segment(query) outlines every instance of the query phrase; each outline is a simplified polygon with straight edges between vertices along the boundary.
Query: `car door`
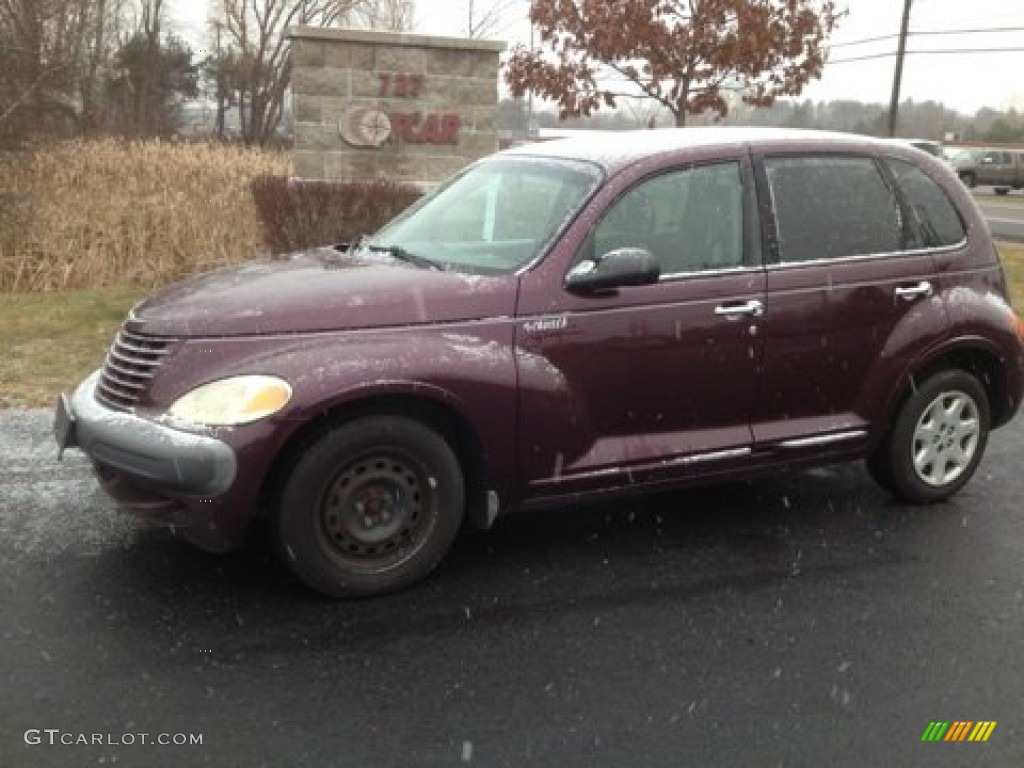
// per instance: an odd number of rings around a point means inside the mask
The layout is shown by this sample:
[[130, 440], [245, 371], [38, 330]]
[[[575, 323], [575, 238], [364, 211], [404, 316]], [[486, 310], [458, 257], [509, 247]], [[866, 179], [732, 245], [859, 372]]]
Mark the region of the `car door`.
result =
[[993, 150], [985, 153], [980, 169], [979, 182], [986, 185], [1002, 186], [1008, 183], [1010, 154], [1006, 152]]
[[765, 346], [761, 386], [751, 420], [759, 451], [780, 451], [791, 454], [828, 448], [856, 448], [868, 438], [869, 427], [884, 409], [904, 355], [922, 347], [944, 320], [942, 304], [934, 295], [935, 269], [929, 251], [916, 242], [916, 229], [898, 199], [891, 174], [871, 156], [798, 154], [761, 157], [758, 161], [759, 193], [771, 212], [766, 283], [766, 313], [761, 323]]
[[1002, 151], [995, 154], [994, 173], [994, 179], [993, 183], [1000, 186], [1009, 185], [1012, 181], [1012, 158], [1009, 152]]
[[760, 350], [756, 327], [763, 302], [764, 272], [748, 245], [755, 238], [749, 218], [754, 208], [752, 174], [748, 159], [739, 156], [729, 161], [674, 169], [638, 180], [621, 189], [612, 202], [584, 213], [583, 218], [594, 222], [576, 260], [594, 259], [619, 248], [643, 248], [657, 256], [663, 273], [657, 283], [580, 296], [561, 287], [553, 294], [545, 294], [537, 276], [523, 282], [517, 347], [520, 383], [520, 464], [529, 496], [555, 496], [611, 486], [656, 482], [692, 472], [697, 466], [714, 472], [745, 463], [751, 449], [750, 410], [756, 386]]

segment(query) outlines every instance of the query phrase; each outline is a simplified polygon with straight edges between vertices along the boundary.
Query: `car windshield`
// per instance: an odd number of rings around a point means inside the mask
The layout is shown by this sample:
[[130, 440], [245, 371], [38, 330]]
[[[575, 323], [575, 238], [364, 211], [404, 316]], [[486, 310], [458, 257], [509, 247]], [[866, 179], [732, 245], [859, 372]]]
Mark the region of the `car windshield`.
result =
[[558, 159], [517, 156], [495, 156], [473, 166], [447, 183], [381, 230], [366, 244], [370, 247], [410, 254], [446, 269], [483, 274], [513, 273], [536, 260], [561, 229], [575, 214], [600, 182], [601, 170], [588, 163]]

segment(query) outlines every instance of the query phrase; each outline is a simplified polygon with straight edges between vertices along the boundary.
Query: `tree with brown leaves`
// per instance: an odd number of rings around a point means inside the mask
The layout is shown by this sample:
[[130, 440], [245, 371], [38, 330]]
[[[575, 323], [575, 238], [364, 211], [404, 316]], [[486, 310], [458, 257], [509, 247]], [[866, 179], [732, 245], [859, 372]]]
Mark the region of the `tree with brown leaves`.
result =
[[770, 106], [778, 96], [797, 96], [810, 80], [820, 77], [825, 55], [824, 44], [842, 15], [831, 0], [534, 0], [530, 17], [538, 30], [543, 48], [531, 51], [520, 45], [514, 49], [504, 77], [516, 97], [529, 91], [557, 102], [562, 118], [587, 116], [604, 106], [615, 108], [616, 99], [641, 94], [656, 101], [672, 112], [679, 127], [685, 125], [687, 115], [711, 111], [722, 117], [728, 112], [728, 96], [735, 94], [745, 103], [756, 106]]

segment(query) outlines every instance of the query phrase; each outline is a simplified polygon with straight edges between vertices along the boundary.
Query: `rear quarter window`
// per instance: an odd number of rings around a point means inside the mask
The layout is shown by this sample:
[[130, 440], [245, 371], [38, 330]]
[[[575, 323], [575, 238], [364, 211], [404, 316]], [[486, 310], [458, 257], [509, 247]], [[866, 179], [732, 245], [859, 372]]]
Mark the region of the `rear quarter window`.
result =
[[900, 209], [897, 201], [872, 158], [852, 156], [767, 157], [765, 164], [776, 219], [780, 260], [785, 263], [802, 262], [899, 252], [904, 241]]
[[933, 180], [917, 167], [907, 162], [890, 158], [886, 162], [904, 194], [924, 237], [924, 245], [931, 247], [951, 246], [962, 242], [967, 235], [960, 215], [944, 190]]

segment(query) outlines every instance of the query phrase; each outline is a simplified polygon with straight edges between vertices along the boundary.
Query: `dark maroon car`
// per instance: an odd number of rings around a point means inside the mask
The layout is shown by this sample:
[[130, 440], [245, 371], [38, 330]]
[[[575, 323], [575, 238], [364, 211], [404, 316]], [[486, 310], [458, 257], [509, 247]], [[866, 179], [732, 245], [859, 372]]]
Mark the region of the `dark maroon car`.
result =
[[988, 230], [970, 196], [944, 164], [909, 147], [851, 136], [773, 130], [687, 129], [610, 135], [530, 146], [495, 155], [468, 168], [368, 240], [229, 268], [169, 287], [131, 310], [103, 366], [58, 406], [56, 429], [60, 448], [77, 445], [92, 459], [102, 484], [122, 506], [167, 525], [206, 550], [235, 547], [254, 518], [267, 516], [287, 562], [311, 587], [331, 595], [374, 594], [406, 586], [424, 577], [441, 558], [465, 519], [484, 528], [505, 512], [793, 467], [866, 458], [874, 479], [911, 503], [944, 500], [968, 482], [982, 457], [989, 431], [1010, 421], [1022, 401], [1022, 335]]

